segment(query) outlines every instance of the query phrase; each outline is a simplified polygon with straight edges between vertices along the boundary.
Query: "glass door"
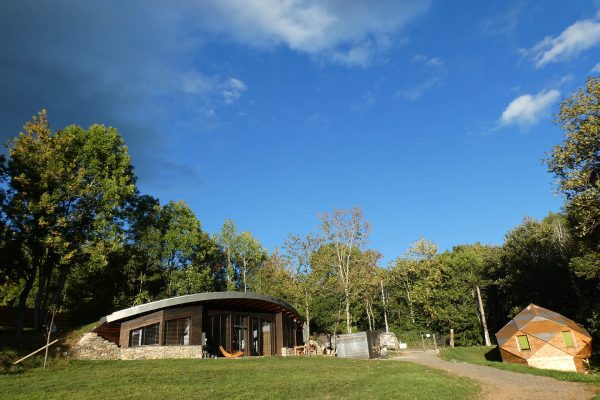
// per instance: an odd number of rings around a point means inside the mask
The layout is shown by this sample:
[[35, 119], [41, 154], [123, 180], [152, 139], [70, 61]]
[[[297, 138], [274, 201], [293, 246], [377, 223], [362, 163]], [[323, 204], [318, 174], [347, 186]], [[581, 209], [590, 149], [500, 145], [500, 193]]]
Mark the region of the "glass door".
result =
[[267, 320], [261, 320], [261, 331], [260, 350], [260, 354], [265, 356], [269, 356], [273, 354], [272, 326], [272, 322]]
[[241, 351], [246, 353], [247, 342], [248, 326], [248, 316], [244, 315], [235, 315], [234, 317], [232, 345], [232, 351]]

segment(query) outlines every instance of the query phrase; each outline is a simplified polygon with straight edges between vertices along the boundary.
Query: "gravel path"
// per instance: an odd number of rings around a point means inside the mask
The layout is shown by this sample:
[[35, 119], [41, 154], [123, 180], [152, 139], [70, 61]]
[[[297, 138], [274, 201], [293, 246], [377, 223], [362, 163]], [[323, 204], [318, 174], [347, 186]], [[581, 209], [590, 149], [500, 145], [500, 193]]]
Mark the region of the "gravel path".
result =
[[596, 390], [593, 386], [581, 383], [559, 381], [551, 378], [533, 375], [517, 373], [498, 369], [491, 367], [458, 362], [447, 361], [440, 359], [434, 351], [407, 353], [394, 359], [398, 360], [414, 362], [442, 370], [457, 375], [473, 379], [480, 383], [482, 398], [498, 400], [527, 399], [535, 400], [550, 399], [572, 400], [589, 399], [594, 396]]

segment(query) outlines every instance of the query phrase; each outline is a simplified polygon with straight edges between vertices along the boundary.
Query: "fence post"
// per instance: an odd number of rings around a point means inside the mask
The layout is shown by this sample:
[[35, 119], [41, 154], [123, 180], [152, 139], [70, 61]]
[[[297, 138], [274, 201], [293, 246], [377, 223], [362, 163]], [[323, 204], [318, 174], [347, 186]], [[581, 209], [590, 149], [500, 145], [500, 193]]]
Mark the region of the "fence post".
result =
[[425, 350], [425, 343], [424, 338], [422, 333], [421, 332], [422, 346], [424, 352]]
[[450, 339], [449, 341], [450, 347], [455, 347], [454, 338], [454, 330], [452, 327], [450, 330]]

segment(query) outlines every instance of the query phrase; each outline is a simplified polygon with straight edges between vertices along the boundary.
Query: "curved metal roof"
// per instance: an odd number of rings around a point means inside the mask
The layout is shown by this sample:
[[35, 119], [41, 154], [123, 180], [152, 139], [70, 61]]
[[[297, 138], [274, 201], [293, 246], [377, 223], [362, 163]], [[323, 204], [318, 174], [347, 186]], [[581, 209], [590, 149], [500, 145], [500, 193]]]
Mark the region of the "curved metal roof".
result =
[[117, 311], [100, 319], [100, 323], [108, 323], [136, 317], [153, 311], [196, 303], [211, 302], [216, 302], [234, 305], [235, 306], [258, 307], [273, 312], [284, 312], [289, 316], [296, 320], [300, 320], [300, 314], [289, 304], [270, 296], [255, 293], [245, 292], [205, 292], [164, 299]]

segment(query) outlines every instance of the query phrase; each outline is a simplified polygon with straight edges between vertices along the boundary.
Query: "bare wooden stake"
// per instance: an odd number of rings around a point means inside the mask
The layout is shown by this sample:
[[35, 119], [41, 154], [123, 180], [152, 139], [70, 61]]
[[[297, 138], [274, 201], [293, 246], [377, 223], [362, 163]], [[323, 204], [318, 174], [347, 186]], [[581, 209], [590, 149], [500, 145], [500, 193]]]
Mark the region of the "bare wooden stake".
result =
[[36, 350], [28, 355], [14, 362], [13, 365], [15, 365], [26, 359], [35, 354], [58, 342], [58, 339], [55, 339], [55, 340], [51, 342], [37, 350]]

